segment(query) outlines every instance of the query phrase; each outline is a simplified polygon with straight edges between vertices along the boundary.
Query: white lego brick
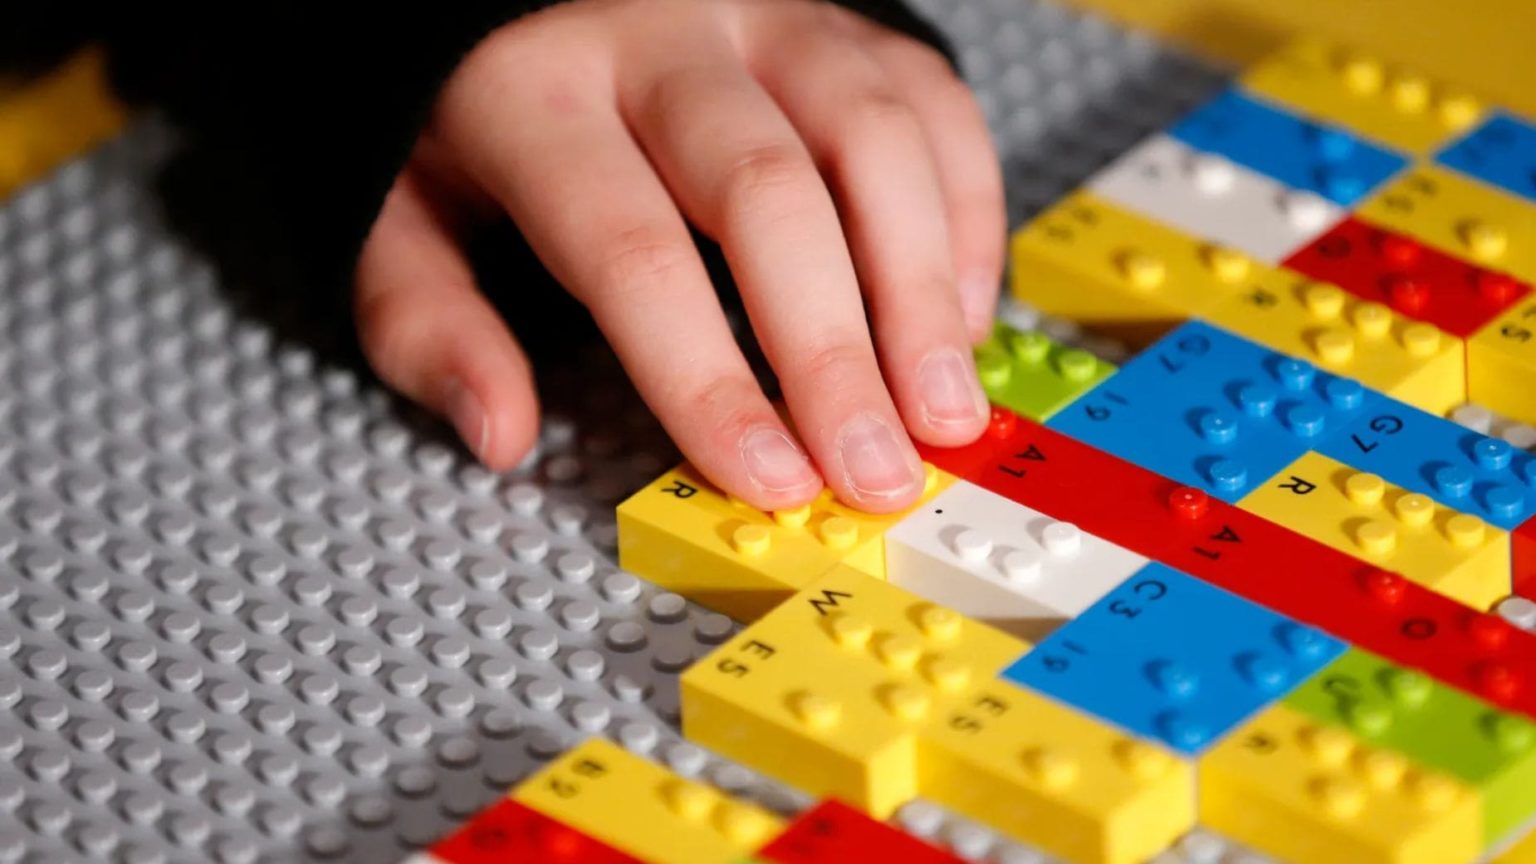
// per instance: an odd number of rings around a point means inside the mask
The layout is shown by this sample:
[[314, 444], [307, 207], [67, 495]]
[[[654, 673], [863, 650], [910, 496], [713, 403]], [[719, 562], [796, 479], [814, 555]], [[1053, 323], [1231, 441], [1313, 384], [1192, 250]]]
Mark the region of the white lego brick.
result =
[[885, 541], [887, 579], [900, 587], [1027, 640], [1036, 641], [1079, 614], [1149, 562], [1144, 557], [967, 482], [960, 480], [887, 531]]
[[1088, 189], [1121, 206], [1195, 236], [1237, 249], [1260, 261], [1276, 264], [1328, 231], [1346, 215], [1342, 208], [1318, 195], [1287, 186], [1213, 153], [1198, 151], [1166, 134], [1156, 134], [1121, 156], [1087, 182]]

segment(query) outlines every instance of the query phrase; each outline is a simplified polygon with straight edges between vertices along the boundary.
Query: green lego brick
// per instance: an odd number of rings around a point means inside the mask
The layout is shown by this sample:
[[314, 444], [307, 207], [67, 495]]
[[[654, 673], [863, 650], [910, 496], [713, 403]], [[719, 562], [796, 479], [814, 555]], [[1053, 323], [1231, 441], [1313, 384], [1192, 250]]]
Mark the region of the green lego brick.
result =
[[1490, 847], [1528, 823], [1536, 811], [1536, 725], [1412, 670], [1397, 666], [1369, 652], [1351, 648], [1283, 701], [1319, 721], [1345, 727], [1365, 741], [1400, 754], [1419, 765], [1452, 775], [1479, 791], [1483, 800], [1484, 838]]
[[1058, 344], [1039, 332], [1016, 330], [998, 323], [991, 338], [975, 349], [978, 373], [990, 401], [1038, 422], [1043, 422], [1112, 374], [1116, 367], [1085, 351]]

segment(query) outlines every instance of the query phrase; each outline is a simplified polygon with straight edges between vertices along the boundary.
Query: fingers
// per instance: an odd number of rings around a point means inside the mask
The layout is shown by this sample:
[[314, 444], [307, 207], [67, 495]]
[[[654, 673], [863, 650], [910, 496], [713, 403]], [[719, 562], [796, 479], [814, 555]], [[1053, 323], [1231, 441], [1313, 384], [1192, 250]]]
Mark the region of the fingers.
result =
[[659, 69], [653, 85], [620, 90], [620, 103], [635, 133], [686, 214], [721, 245], [765, 354], [776, 372], [801, 436], [830, 486], [850, 505], [872, 512], [890, 512], [913, 504], [924, 485], [921, 464], [886, 388], [871, 341], [853, 263], [832, 197], [796, 130], [732, 52], [710, 53], [708, 45], [726, 47], [723, 42], [693, 37], [686, 48], [649, 60]]
[[566, 68], [546, 78], [528, 74], [537, 64], [508, 64], [518, 86], [450, 89], [444, 95], [444, 135], [457, 142], [469, 171], [501, 202], [547, 267], [590, 309], [645, 399], [689, 460], [716, 484], [762, 510], [785, 509], [810, 502], [821, 489], [821, 478], [764, 396], [735, 341], [685, 222], [614, 108], [613, 91], [581, 79], [582, 71]]
[[883, 70], [860, 47], [839, 32], [824, 28], [796, 28], [770, 40], [751, 58], [759, 76], [804, 139], [841, 204], [842, 218], [870, 306], [882, 367], [909, 430], [920, 440], [940, 447], [968, 444], [981, 434], [987, 420], [987, 402], [974, 369], [971, 348], [954, 276], [943, 195], [929, 146], [917, 116], [890, 86]]
[[939, 53], [924, 45], [848, 14], [864, 37], [862, 43], [887, 75], [891, 86], [919, 118], [941, 181], [953, 258], [963, 308], [972, 339], [978, 341], [989, 335], [1005, 264], [1008, 226], [1003, 181], [999, 157], [976, 98]]
[[537, 435], [539, 417], [535, 388], [528, 362], [507, 327], [476, 287], [473, 274], [450, 231], [431, 206], [418, 176], [404, 171], [388, 195], [362, 251], [356, 274], [355, 308], [362, 346], [375, 371], [391, 386], [428, 409], [448, 418], [475, 456], [495, 471], [514, 467], [532, 447]]

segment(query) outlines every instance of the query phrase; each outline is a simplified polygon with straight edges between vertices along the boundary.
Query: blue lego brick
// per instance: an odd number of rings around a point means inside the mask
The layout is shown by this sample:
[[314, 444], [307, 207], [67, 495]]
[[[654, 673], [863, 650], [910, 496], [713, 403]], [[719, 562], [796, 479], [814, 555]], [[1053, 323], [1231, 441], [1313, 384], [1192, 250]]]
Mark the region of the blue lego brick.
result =
[[1176, 328], [1046, 423], [1049, 427], [1130, 462], [1233, 503], [1326, 438], [1344, 428], [1382, 397], [1350, 379], [1341, 378], [1204, 322], [1192, 319]]
[[1150, 563], [1074, 620], [1066, 624], [1003, 672], [1003, 677], [1102, 718], [1133, 733], [1156, 738], [1192, 756], [1219, 739], [1253, 713], [1284, 696], [1347, 650], [1345, 643], [1163, 564]]
[[1536, 513], [1536, 458], [1500, 439], [1483, 435], [1445, 418], [1431, 414], [1376, 393], [1367, 408], [1314, 450], [1353, 468], [1378, 475], [1387, 482], [1430, 497], [1448, 507], [1477, 516], [1501, 528], [1512, 531]]
[[1443, 165], [1536, 203], [1536, 123], [1496, 111], [1481, 125], [1447, 147], [1439, 154], [1438, 161]]
[[1337, 126], [1297, 116], [1234, 88], [1230, 87], [1180, 120], [1169, 130], [1172, 135], [1192, 147], [1220, 155], [1295, 188], [1312, 191], [1342, 206], [1351, 207], [1406, 166], [1410, 160]]

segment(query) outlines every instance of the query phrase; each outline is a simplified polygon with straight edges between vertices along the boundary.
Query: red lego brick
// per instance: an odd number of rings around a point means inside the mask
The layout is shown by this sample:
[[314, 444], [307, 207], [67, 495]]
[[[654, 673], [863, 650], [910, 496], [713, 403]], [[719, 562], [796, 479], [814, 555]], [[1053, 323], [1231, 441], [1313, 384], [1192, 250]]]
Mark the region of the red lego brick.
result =
[[1536, 600], [1536, 517], [1532, 517], [1511, 532], [1513, 593]]
[[994, 442], [997, 454], [991, 467], [972, 473], [971, 482], [1307, 624], [1506, 707], [1536, 717], [1536, 636], [1517, 630], [1495, 615], [1482, 613], [1264, 519], [1155, 474], [1020, 417], [1008, 439]]
[[990, 467], [1000, 447], [1006, 446], [1017, 428], [1018, 418], [1011, 410], [993, 404], [989, 424], [983, 435], [970, 445], [958, 448], [941, 448], [915, 442], [918, 452], [923, 460], [954, 476], [968, 480]]
[[507, 864], [511, 862], [539, 862], [543, 864], [644, 864], [566, 825], [508, 798], [501, 800], [477, 814], [468, 822], [429, 849], [431, 855], [449, 864]]
[[834, 799], [826, 799], [801, 815], [756, 855], [757, 860], [779, 864], [843, 864], [856, 861], [897, 862], [904, 864], [962, 864], [960, 859], [868, 816]]
[[1285, 261], [1285, 266], [1316, 280], [1332, 283], [1363, 299], [1384, 303], [1407, 317], [1427, 322], [1455, 336], [1467, 338], [1531, 291], [1531, 287], [1506, 274], [1486, 270], [1397, 233], [1351, 216]]

